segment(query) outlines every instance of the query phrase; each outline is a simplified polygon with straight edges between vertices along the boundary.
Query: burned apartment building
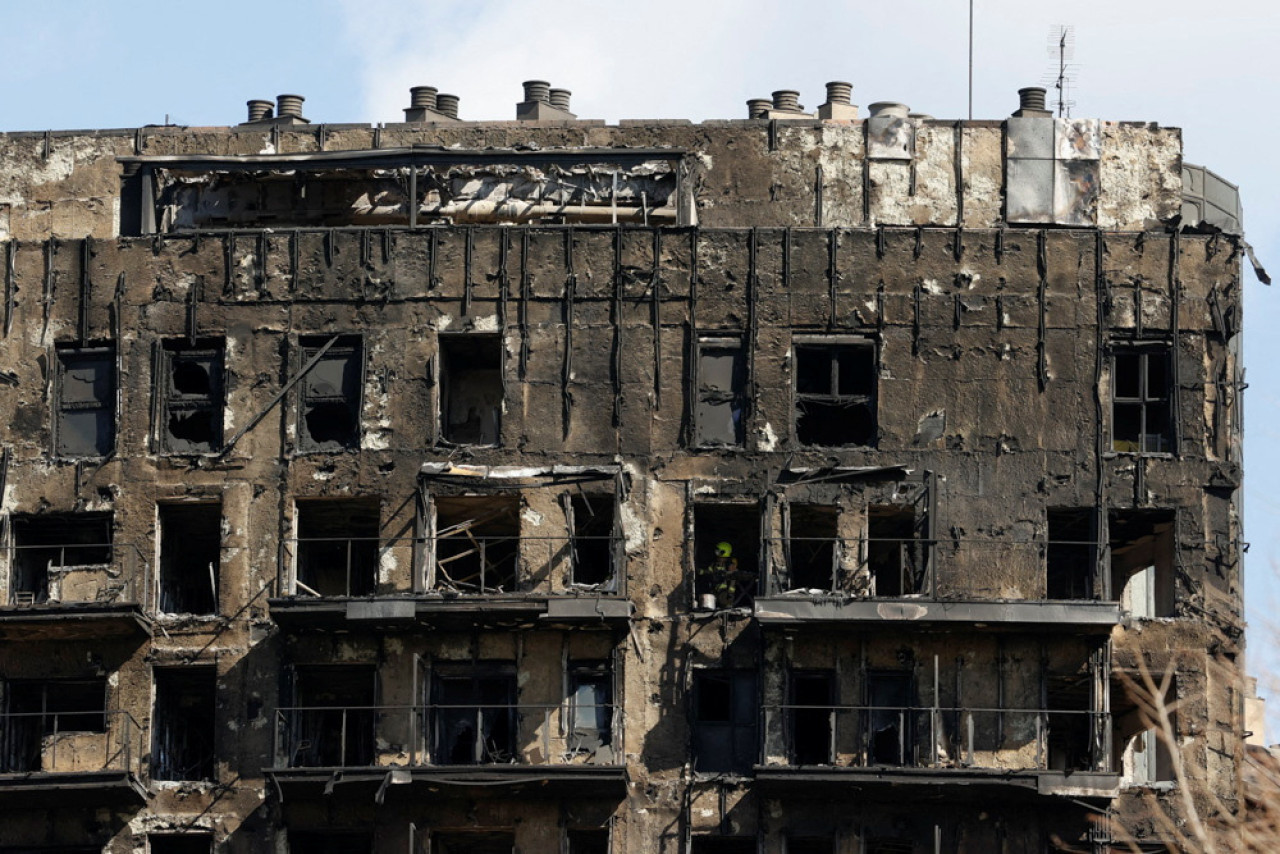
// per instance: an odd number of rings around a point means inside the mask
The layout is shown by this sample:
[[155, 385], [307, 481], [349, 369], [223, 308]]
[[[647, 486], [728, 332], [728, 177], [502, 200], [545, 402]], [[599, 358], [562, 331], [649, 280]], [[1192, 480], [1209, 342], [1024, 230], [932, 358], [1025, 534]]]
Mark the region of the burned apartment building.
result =
[[[1175, 816], [1174, 759], [1194, 775], [1196, 808], [1238, 803], [1243, 696], [1217, 666], [1241, 654], [1240, 491], [1241, 224], [1234, 187], [1181, 158], [1181, 132], [1155, 124], [1055, 118], [1034, 89], [1009, 119], [944, 122], [882, 102], [861, 119], [843, 83], [811, 114], [784, 90], [739, 121], [579, 121], [565, 91], [530, 82], [514, 122], [460, 120], [457, 99], [419, 86], [402, 124], [309, 123], [297, 95], [251, 105], [240, 125], [0, 134], [0, 411], [4, 549], [0, 561], [0, 852], [455, 854], [1034, 852], [1112, 850], [1119, 826], [1154, 847], [1162, 826], [1137, 806], [1152, 791]], [[1128, 682], [1143, 668], [1170, 675], [1177, 753], [1154, 735]]]

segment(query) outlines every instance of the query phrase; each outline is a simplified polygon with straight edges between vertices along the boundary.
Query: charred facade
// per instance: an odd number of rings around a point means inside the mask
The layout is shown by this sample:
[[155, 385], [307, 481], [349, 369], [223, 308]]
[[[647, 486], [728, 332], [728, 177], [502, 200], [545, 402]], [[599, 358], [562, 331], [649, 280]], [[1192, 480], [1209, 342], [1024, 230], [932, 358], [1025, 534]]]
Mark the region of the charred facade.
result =
[[[1152, 845], [1161, 840], [1135, 795], [1169, 789], [1176, 757], [1226, 803], [1238, 802], [1242, 693], [1214, 667], [1242, 653], [1240, 538], [1240, 231], [1228, 184], [1182, 161], [1180, 132], [1157, 125], [1057, 118], [1029, 108], [1004, 121], [937, 121], [885, 104], [859, 120], [841, 83], [814, 117], [784, 91], [740, 122], [584, 122], [568, 112], [568, 94], [532, 80], [515, 122], [458, 121], [457, 100], [420, 86], [403, 125], [309, 125], [295, 96], [251, 104], [251, 121], [236, 127], [0, 134], [0, 205], [3, 554], [0, 591], [0, 851], [212, 852], [875, 852], [1112, 850], [1109, 816]], [[1172, 673], [1179, 757], [1152, 736], [1124, 680], [1141, 667]]]

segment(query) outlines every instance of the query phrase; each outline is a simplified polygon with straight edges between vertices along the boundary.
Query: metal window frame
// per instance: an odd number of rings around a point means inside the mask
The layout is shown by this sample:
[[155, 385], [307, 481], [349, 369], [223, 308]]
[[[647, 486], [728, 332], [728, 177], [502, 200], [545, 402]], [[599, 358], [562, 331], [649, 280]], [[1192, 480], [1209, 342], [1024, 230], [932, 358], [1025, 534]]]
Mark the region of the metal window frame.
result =
[[[1175, 354], [1172, 345], [1163, 341], [1127, 341], [1123, 342], [1112, 342], [1110, 360], [1111, 419], [1109, 449], [1115, 453], [1143, 456], [1168, 456], [1176, 453], [1176, 420], [1173, 365]], [[1140, 411], [1138, 450], [1121, 450], [1116, 447], [1117, 404], [1136, 405]], [[1117, 393], [1117, 357], [1122, 354], [1139, 356], [1140, 361], [1138, 371], [1139, 388], [1137, 397], [1123, 397]], [[1148, 429], [1148, 407], [1161, 404], [1168, 408], [1168, 417], [1159, 434], [1168, 445], [1167, 450], [1154, 451], [1143, 448], [1145, 436], [1153, 435]], [[1164, 358], [1166, 383], [1163, 396], [1154, 396], [1148, 387], [1149, 359], [1153, 356]]]
[[[186, 339], [171, 339], [160, 342], [157, 362], [158, 366], [154, 392], [160, 398], [155, 413], [155, 433], [157, 450], [168, 455], [217, 454], [222, 447], [223, 433], [223, 410], [225, 406], [225, 339], [201, 339], [195, 347], [184, 346]], [[173, 448], [167, 426], [173, 412], [194, 413], [203, 410], [214, 412], [214, 434], [209, 447], [204, 450], [185, 450]], [[173, 382], [174, 371], [179, 364], [187, 360], [197, 361], [201, 359], [214, 359], [216, 363], [216, 379], [211, 376], [211, 390], [208, 395], [182, 394], [176, 391]]]
[[[709, 336], [697, 338], [694, 343], [694, 358], [690, 421], [693, 426], [693, 445], [697, 448], [744, 448], [746, 444], [746, 424], [750, 416], [751, 400], [747, 393], [748, 377], [748, 352], [744, 339], [740, 336]], [[731, 443], [703, 440], [698, 415], [700, 406], [704, 401], [723, 402], [737, 402], [741, 408], [741, 421], [738, 426], [739, 436]], [[741, 359], [742, 379], [727, 395], [716, 392], [707, 393], [702, 386], [702, 361], [704, 353], [713, 350], [732, 351]]]
[[[119, 377], [118, 350], [114, 343], [86, 346], [73, 346], [55, 345], [54, 359], [57, 365], [54, 375], [53, 398], [52, 439], [54, 455], [59, 458], [76, 459], [101, 459], [114, 453], [118, 435], [118, 415]], [[62, 426], [63, 413], [76, 411], [83, 412], [109, 411], [112, 415], [111, 422], [110, 450], [102, 454], [96, 453], [83, 454], [66, 451], [62, 448]], [[106, 359], [112, 387], [108, 391], [106, 400], [98, 401], [98, 405], [91, 405], [85, 402], [70, 403], [65, 400], [65, 376], [70, 362]]]
[[[824, 447], [852, 448], [861, 447], [876, 447], [879, 433], [878, 400], [880, 347], [876, 339], [865, 336], [806, 336], [792, 337], [790, 354], [792, 378], [791, 387], [791, 410], [792, 442], [795, 448]], [[807, 401], [849, 405], [866, 404], [870, 409], [873, 425], [873, 436], [868, 444], [849, 444], [834, 446], [808, 444], [800, 441], [797, 428], [800, 404]], [[873, 385], [871, 395], [839, 395], [839, 375], [836, 348], [870, 348]], [[798, 388], [798, 372], [799, 352], [800, 348], [822, 348], [830, 350], [831, 394], [799, 393]]]
[[[357, 360], [358, 378], [353, 401], [344, 394], [316, 397], [309, 397], [305, 381], [299, 382], [296, 393], [296, 436], [295, 447], [297, 453], [331, 453], [360, 448], [363, 433], [362, 426], [363, 399], [366, 382], [367, 360], [365, 356], [364, 336], [359, 332], [331, 335], [306, 335], [297, 337], [297, 355], [294, 361], [294, 367], [298, 374], [321, 349], [325, 351], [315, 367], [326, 361], [335, 361], [341, 358]], [[307, 409], [310, 404], [343, 402], [353, 410], [355, 424], [351, 442], [337, 448], [327, 447], [327, 443], [318, 443], [311, 438], [305, 423]], [[331, 346], [325, 347], [326, 341], [337, 338]]]

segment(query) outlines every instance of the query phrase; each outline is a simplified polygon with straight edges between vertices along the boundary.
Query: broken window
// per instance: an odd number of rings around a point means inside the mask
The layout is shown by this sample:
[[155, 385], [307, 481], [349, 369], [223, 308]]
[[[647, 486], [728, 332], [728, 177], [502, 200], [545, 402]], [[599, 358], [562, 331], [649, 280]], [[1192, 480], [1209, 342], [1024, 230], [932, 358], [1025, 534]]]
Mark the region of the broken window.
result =
[[1048, 769], [1060, 771], [1086, 770], [1092, 767], [1093, 740], [1091, 736], [1093, 718], [1092, 711], [1093, 675], [1083, 668], [1072, 672], [1050, 672], [1046, 679], [1047, 716], [1046, 739]]
[[379, 554], [380, 505], [378, 499], [316, 500], [297, 501], [297, 588], [305, 595], [332, 597], [372, 595], [376, 588]]
[[191, 781], [212, 780], [214, 775], [215, 692], [216, 672], [212, 666], [155, 668], [155, 702], [153, 720], [152, 775], [154, 779], [166, 781]]
[[305, 831], [289, 830], [288, 835], [288, 847], [290, 854], [371, 854], [374, 850], [374, 840], [372, 831], [338, 830], [327, 828], [321, 831]]
[[516, 762], [518, 755], [516, 742], [517, 722], [515, 669], [513, 665], [496, 664], [469, 669], [465, 672], [438, 672], [434, 674], [432, 690], [433, 694], [434, 721], [431, 753], [433, 764], [444, 765], [500, 764]]
[[289, 738], [286, 743], [289, 755], [284, 758], [290, 767], [365, 767], [373, 764], [375, 710], [377, 690], [376, 671], [373, 666], [347, 665], [298, 666], [294, 672], [294, 707], [284, 721]]
[[717, 341], [699, 341], [697, 372], [697, 397], [695, 414], [696, 442], [699, 446], [742, 446], [744, 442], [744, 431], [746, 368], [745, 353], [740, 341]]
[[694, 673], [692, 695], [694, 706], [692, 744], [695, 770], [700, 772], [748, 774], [758, 757], [757, 728], [759, 701], [757, 687], [757, 675], [754, 671], [700, 670]]
[[432, 854], [511, 854], [515, 851], [514, 834], [509, 832], [491, 831], [467, 831], [463, 832], [432, 833]]
[[1131, 687], [1119, 680], [1112, 682], [1113, 707], [1112, 712], [1112, 768], [1121, 772], [1123, 785], [1148, 785], [1175, 780], [1173, 757], [1170, 750], [1170, 738], [1177, 739], [1176, 685], [1170, 682], [1163, 697], [1158, 700], [1169, 717], [1173, 731], [1167, 734], [1160, 731], [1158, 722], [1150, 712], [1143, 709], [1153, 706], [1148, 697], [1144, 697], [1141, 704], [1134, 700], [1129, 692], [1139, 690], [1136, 686], [1142, 682], [1139, 678]]
[[495, 496], [439, 496], [434, 499], [436, 519], [434, 588], [473, 593], [515, 592], [518, 587], [519, 497], [512, 495]]
[[147, 836], [148, 846], [148, 854], [210, 854], [212, 847], [212, 836], [207, 833], [184, 833], [182, 834], [156, 834]]
[[1176, 613], [1174, 582], [1174, 512], [1169, 510], [1124, 510], [1111, 512], [1109, 516], [1109, 539], [1112, 595], [1132, 617], [1149, 619], [1172, 616]]
[[1094, 531], [1095, 511], [1088, 508], [1069, 508], [1048, 510], [1048, 541], [1046, 547], [1046, 598], [1053, 600], [1082, 600], [1092, 598], [1094, 569], [1096, 558], [1096, 537]]
[[755, 597], [759, 573], [761, 516], [758, 503], [707, 503], [695, 505], [694, 513], [695, 606], [707, 610], [751, 607]]
[[109, 577], [104, 568], [112, 563], [112, 515], [108, 513], [72, 513], [66, 514], [14, 515], [11, 519], [13, 546], [10, 562], [11, 568], [10, 589], [14, 604], [27, 605], [46, 602], [109, 601], [121, 592], [124, 582]]
[[443, 335], [439, 337], [441, 434], [445, 441], [456, 444], [479, 445], [498, 445], [501, 437], [501, 415], [503, 407], [502, 344], [501, 335]]
[[106, 698], [106, 679], [87, 680], [13, 681], [4, 684], [4, 724], [0, 731], [0, 773], [58, 771], [59, 748], [69, 763], [74, 760], [75, 749], [74, 736], [80, 733], [107, 733]]
[[915, 690], [913, 673], [905, 671], [868, 671], [866, 675], [867, 716], [866, 737], [866, 753], [869, 765], [911, 765], [914, 752], [914, 733], [913, 706]]
[[867, 511], [867, 564], [870, 575], [873, 595], [879, 597], [897, 597], [922, 593], [925, 589], [928, 559], [927, 543], [922, 535], [924, 522], [914, 507], [897, 505], [870, 505]]
[[160, 351], [161, 369], [158, 389], [161, 398], [158, 433], [162, 450], [169, 453], [208, 453], [219, 449], [222, 437], [224, 349], [223, 341], [199, 341], [193, 346], [185, 340], [165, 341]]
[[1114, 355], [1112, 385], [1113, 405], [1112, 446], [1115, 451], [1143, 453], [1168, 453], [1172, 451], [1172, 429], [1170, 353], [1168, 347], [1119, 348]]
[[835, 590], [838, 567], [837, 531], [838, 507], [808, 504], [792, 504], [787, 507], [789, 534], [786, 545], [791, 588], [825, 591]]
[[876, 439], [876, 403], [877, 373], [875, 347], [869, 342], [852, 343], [796, 344], [794, 356], [795, 386], [795, 427], [797, 440], [801, 445], [830, 447], [873, 445]]
[[572, 583], [577, 585], [606, 586], [613, 579], [616, 550], [618, 539], [615, 533], [615, 501], [613, 495], [597, 495], [578, 493], [569, 496], [567, 506], [571, 519], [572, 541]]
[[[343, 336], [324, 352], [320, 359], [301, 380], [298, 438], [299, 448], [305, 451], [334, 451], [359, 447], [359, 421], [363, 380], [363, 357], [361, 341], [358, 336]], [[311, 336], [300, 339], [300, 369], [311, 361], [331, 339], [325, 337]]]
[[592, 828], [590, 829], [570, 829], [566, 830], [567, 854], [609, 854], [610, 833], [608, 828]]
[[834, 759], [835, 703], [835, 673], [830, 671], [796, 671], [791, 674], [790, 683], [791, 713], [789, 717], [791, 760], [795, 765], [829, 765]]
[[99, 457], [109, 455], [115, 448], [116, 375], [114, 346], [84, 348], [58, 347], [57, 352], [58, 365], [55, 386], [55, 447], [59, 455], [74, 457]]
[[568, 750], [573, 753], [598, 754], [602, 748], [609, 748], [612, 743], [612, 672], [608, 662], [570, 662], [568, 676]]
[[221, 505], [217, 503], [163, 504], [158, 507], [160, 535], [159, 586], [159, 610], [166, 614], [187, 614], [210, 615], [217, 613], [221, 540]]

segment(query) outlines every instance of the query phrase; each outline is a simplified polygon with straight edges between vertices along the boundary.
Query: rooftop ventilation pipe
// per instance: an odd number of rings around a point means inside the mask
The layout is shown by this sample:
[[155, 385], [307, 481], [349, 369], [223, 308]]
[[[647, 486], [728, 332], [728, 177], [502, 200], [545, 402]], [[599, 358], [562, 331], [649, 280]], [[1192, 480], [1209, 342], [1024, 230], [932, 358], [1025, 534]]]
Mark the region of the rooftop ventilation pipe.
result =
[[448, 95], [440, 96], [436, 87], [428, 86], [416, 86], [410, 88], [410, 106], [404, 110], [406, 123], [437, 121], [448, 118], [456, 118], [456, 97], [454, 101], [455, 115], [451, 117], [446, 115], [441, 108], [441, 99], [449, 99]]
[[576, 120], [576, 115], [570, 112], [570, 103], [571, 93], [569, 89], [552, 88], [549, 82], [542, 80], [530, 80], [523, 83], [523, 101], [516, 104], [516, 120], [526, 122], [560, 122]]
[[769, 99], [761, 98], [756, 98], [747, 100], [748, 114], [748, 119], [767, 119], [769, 112], [774, 103]]
[[251, 123], [269, 120], [273, 117], [273, 110], [274, 104], [271, 100], [255, 99], [247, 101], [248, 113], [247, 123]]
[[457, 119], [460, 99], [459, 96], [441, 93], [436, 96], [436, 110], [452, 119]]
[[524, 96], [524, 102], [537, 102], [550, 103], [550, 82], [539, 80], [531, 80], [523, 82]]
[[1013, 117], [1052, 117], [1052, 112], [1046, 109], [1046, 89], [1042, 87], [1026, 87], [1018, 90], [1020, 108], [1013, 113]]
[[302, 105], [305, 100], [303, 96], [292, 94], [281, 94], [277, 96], [277, 106], [276, 113], [278, 118], [285, 119], [296, 119], [302, 121], [306, 121], [302, 115]]
[[820, 120], [852, 120], [857, 118], [857, 108], [851, 104], [852, 84], [844, 81], [831, 81], [826, 84], [827, 100], [824, 104], [820, 106], [817, 115]]
[[551, 106], [566, 112], [570, 110], [571, 90], [560, 88], [553, 88], [549, 90], [549, 102]]
[[798, 102], [799, 92], [796, 90], [777, 90], [772, 93], [773, 106], [774, 110], [785, 112], [801, 112], [803, 108]]

